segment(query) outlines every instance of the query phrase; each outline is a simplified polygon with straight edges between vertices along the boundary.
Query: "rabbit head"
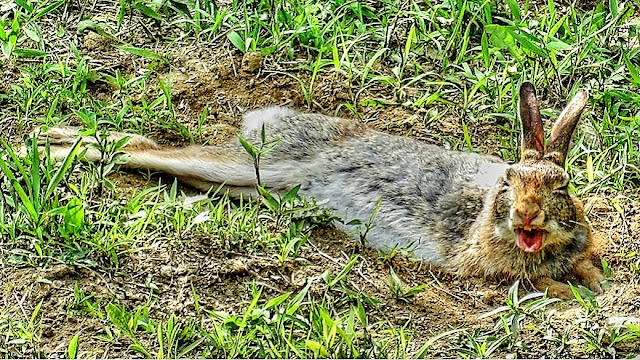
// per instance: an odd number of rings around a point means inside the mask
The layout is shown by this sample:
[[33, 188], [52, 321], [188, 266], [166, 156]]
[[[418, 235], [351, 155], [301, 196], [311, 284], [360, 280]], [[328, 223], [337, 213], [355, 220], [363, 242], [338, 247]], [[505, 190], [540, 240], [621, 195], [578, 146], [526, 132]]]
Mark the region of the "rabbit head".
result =
[[568, 191], [569, 174], [563, 169], [573, 131], [588, 100], [588, 92], [581, 89], [566, 107], [555, 123], [546, 148], [544, 144], [544, 131], [533, 85], [527, 82], [520, 87], [519, 112], [522, 124], [522, 145], [520, 162], [508, 167], [498, 185], [494, 206], [494, 211], [496, 218], [496, 231], [499, 237], [508, 241], [513, 241], [525, 253], [542, 254], [570, 246], [580, 247], [586, 243], [590, 227], [585, 217], [581, 201]]

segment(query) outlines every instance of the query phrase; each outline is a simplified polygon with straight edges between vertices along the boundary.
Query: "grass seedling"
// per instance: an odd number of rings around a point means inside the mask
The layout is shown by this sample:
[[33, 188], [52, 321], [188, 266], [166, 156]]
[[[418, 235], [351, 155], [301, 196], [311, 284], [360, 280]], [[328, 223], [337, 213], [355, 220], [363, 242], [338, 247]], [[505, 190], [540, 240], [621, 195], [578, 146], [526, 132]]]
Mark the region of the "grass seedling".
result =
[[521, 298], [518, 295], [519, 281], [516, 281], [509, 290], [506, 301], [506, 304], [480, 316], [480, 319], [494, 316], [500, 314], [500, 318], [496, 325], [496, 329], [503, 329], [507, 336], [509, 336], [511, 341], [514, 341], [518, 336], [522, 321], [527, 317], [533, 317], [540, 320], [541, 314], [546, 307], [555, 302], [560, 300], [556, 298], [547, 298], [546, 293], [534, 292], [528, 294]]
[[407, 299], [421, 292], [428, 286], [424, 284], [416, 286], [410, 289], [405, 290], [404, 286], [401, 279], [394, 270], [393, 267], [389, 267], [390, 273], [389, 287], [394, 296], [398, 299], [407, 301]]
[[[42, 160], [39, 153], [37, 134], [27, 140], [25, 147], [25, 158], [19, 158], [13, 150], [4, 140], [0, 140], [8, 156], [6, 160], [0, 157], [0, 169], [9, 183], [12, 190], [11, 197], [3, 197], [6, 204], [15, 209], [15, 221], [23, 215], [21, 220], [26, 221], [25, 230], [33, 236], [42, 241], [44, 237], [43, 226], [48, 217], [42, 215], [53, 210], [59, 205], [59, 200], [54, 194], [58, 186], [68, 174], [80, 145], [80, 141], [75, 142], [59, 168], [54, 170], [52, 162]], [[41, 247], [36, 243], [36, 249], [39, 256], [43, 256]], [[22, 181], [17, 180], [16, 173], [21, 177]], [[45, 151], [48, 152], [48, 146]]]
[[[250, 143], [240, 135], [238, 135], [238, 138], [245, 150], [252, 158], [256, 177], [256, 181], [258, 192], [262, 185], [260, 174], [260, 162], [262, 155], [263, 155], [273, 150], [279, 143], [281, 139], [275, 139], [267, 141], [265, 131], [265, 124], [262, 124], [260, 135], [260, 145], [255, 145]], [[292, 196], [295, 197], [295, 194]]]
[[78, 352], [80, 336], [80, 333], [76, 333], [69, 343], [67, 350], [67, 357], [70, 359], [76, 359]]
[[114, 191], [115, 185], [107, 176], [114, 171], [114, 167], [119, 164], [126, 162], [126, 157], [122, 150], [132, 138], [128, 136], [113, 140], [109, 136], [109, 131], [98, 129], [99, 122], [95, 113], [85, 110], [76, 112], [77, 115], [84, 123], [87, 128], [78, 135], [95, 138], [95, 142], [87, 144], [87, 148], [95, 149], [99, 152], [100, 158], [96, 163], [98, 172], [97, 176], [98, 184], [98, 196], [103, 196], [105, 186], [109, 191]]
[[364, 222], [359, 219], [355, 219], [350, 221], [345, 224], [348, 225], [360, 225], [357, 230], [359, 237], [360, 244], [365, 247], [367, 242], [366, 238], [368, 234], [375, 226], [374, 222], [382, 204], [382, 198], [380, 198], [376, 204], [368, 221]]

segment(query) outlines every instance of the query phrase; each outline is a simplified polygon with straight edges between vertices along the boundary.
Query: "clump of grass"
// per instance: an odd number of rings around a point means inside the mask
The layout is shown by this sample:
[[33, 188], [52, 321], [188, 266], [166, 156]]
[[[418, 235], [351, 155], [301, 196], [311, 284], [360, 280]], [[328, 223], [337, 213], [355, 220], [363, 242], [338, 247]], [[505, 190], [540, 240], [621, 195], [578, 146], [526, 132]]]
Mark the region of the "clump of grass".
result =
[[14, 357], [41, 357], [45, 356], [42, 347], [38, 346], [40, 338], [40, 329], [42, 318], [42, 301], [35, 305], [34, 309], [24, 309], [17, 306], [4, 309], [0, 315], [0, 330], [4, 333], [0, 340], [0, 345], [4, 355]]
[[[78, 198], [73, 199], [63, 206], [64, 200], [60, 199], [57, 189], [61, 183], [70, 171], [75, 157], [79, 149], [80, 141], [74, 143], [67, 156], [62, 163], [58, 165], [49, 157], [42, 159], [38, 150], [37, 137], [27, 139], [25, 146], [26, 153], [24, 158], [20, 158], [6, 142], [2, 141], [4, 149], [0, 155], [0, 170], [2, 174], [0, 189], [3, 202], [0, 205], [0, 233], [4, 237], [14, 241], [24, 235], [35, 239], [34, 249], [41, 258], [44, 254], [42, 242], [56, 235], [66, 237], [80, 231], [82, 224], [81, 214], [82, 205]], [[51, 217], [57, 215], [64, 220], [60, 223], [51, 221]], [[46, 147], [45, 152], [50, 148]]]

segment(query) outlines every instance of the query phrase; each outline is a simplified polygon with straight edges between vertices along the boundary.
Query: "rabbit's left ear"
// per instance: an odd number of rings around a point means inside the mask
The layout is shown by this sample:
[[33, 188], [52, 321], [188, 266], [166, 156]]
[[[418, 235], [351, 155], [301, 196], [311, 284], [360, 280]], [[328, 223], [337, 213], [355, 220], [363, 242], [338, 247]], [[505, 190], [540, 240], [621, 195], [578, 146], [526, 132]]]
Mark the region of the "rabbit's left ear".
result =
[[552, 159], [560, 165], [564, 163], [567, 155], [569, 146], [573, 132], [588, 101], [589, 95], [587, 90], [580, 89], [562, 112], [553, 127], [547, 147], [547, 156]]
[[520, 88], [519, 111], [522, 127], [522, 136], [521, 159], [523, 161], [529, 159], [540, 159], [544, 153], [544, 130], [538, 105], [534, 86], [529, 82], [524, 82]]

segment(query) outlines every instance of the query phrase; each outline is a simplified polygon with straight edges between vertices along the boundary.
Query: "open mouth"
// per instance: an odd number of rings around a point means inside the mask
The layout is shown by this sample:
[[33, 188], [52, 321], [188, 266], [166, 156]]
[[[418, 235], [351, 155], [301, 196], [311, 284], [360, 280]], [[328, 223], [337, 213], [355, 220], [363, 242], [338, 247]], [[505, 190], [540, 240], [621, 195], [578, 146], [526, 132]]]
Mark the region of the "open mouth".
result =
[[547, 232], [541, 229], [535, 229], [527, 230], [520, 228], [515, 229], [517, 241], [519, 247], [526, 252], [537, 252], [542, 246], [546, 233]]

